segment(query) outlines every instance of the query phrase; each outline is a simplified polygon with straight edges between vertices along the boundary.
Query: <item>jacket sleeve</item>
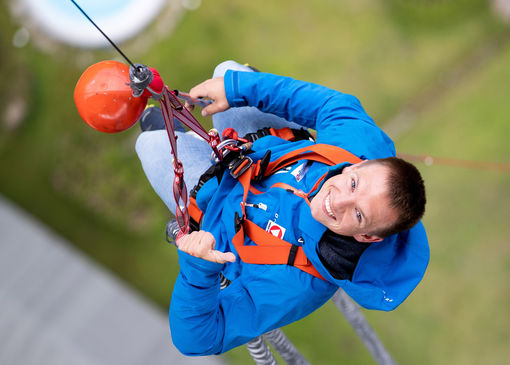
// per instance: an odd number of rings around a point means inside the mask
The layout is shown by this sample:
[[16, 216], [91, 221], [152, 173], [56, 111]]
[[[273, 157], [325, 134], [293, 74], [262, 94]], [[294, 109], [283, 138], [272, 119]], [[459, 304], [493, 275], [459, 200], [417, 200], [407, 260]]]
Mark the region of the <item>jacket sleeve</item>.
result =
[[382, 158], [395, 155], [395, 149], [392, 141], [374, 122], [367, 114], [356, 97], [319, 85], [272, 74], [252, 72], [243, 72], [228, 70], [224, 76], [225, 91], [230, 107], [251, 106], [255, 107], [264, 112], [271, 113], [309, 128], [317, 129], [317, 142], [339, 146], [364, 159]]
[[245, 265], [244, 270], [255, 272], [242, 275], [232, 282], [227, 288], [220, 291], [220, 281], [219, 274], [223, 266], [200, 259], [179, 251], [180, 272], [174, 287], [170, 308], [170, 325], [173, 343], [182, 353], [189, 356], [219, 354], [241, 345], [262, 334], [295, 321], [307, 315], [322, 305], [334, 294], [338, 287], [332, 284], [305, 273], [294, 267], [284, 267], [288, 272], [282, 272], [282, 265]]

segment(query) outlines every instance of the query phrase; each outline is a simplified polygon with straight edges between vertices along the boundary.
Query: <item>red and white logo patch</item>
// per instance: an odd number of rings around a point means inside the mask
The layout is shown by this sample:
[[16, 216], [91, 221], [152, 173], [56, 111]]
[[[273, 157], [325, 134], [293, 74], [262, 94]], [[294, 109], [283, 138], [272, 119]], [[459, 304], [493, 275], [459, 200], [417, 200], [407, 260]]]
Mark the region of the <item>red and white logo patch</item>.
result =
[[266, 227], [266, 231], [270, 233], [274, 236], [282, 240], [286, 230], [284, 227], [283, 227], [277, 224], [276, 222], [269, 220], [267, 225]]

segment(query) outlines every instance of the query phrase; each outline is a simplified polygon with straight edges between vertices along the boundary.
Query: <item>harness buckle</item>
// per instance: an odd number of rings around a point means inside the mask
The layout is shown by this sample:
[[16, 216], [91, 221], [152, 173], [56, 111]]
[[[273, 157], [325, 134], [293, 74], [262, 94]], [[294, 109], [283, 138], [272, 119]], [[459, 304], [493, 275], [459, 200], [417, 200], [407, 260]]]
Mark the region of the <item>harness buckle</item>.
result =
[[235, 231], [236, 233], [239, 232], [242, 227], [242, 223], [244, 219], [244, 216], [239, 216], [239, 214], [236, 210], [234, 219]]
[[257, 173], [258, 174], [253, 177], [254, 182], [259, 182], [264, 178], [264, 174], [267, 168], [270, 161], [271, 155], [271, 150], [267, 150], [265, 154], [259, 163], [259, 169]]
[[238, 157], [231, 161], [228, 167], [230, 172], [231, 176], [236, 179], [249, 169], [253, 163], [253, 161], [250, 157], [246, 156], [239, 155]]
[[[218, 144], [216, 147], [217, 149], [220, 153], [223, 160], [224, 160], [228, 157], [226, 156], [232, 152], [232, 150], [228, 148], [228, 147], [237, 145], [237, 141], [233, 139], [226, 139]], [[216, 164], [220, 162], [220, 160], [213, 151], [210, 156], [210, 159], [212, 164]]]

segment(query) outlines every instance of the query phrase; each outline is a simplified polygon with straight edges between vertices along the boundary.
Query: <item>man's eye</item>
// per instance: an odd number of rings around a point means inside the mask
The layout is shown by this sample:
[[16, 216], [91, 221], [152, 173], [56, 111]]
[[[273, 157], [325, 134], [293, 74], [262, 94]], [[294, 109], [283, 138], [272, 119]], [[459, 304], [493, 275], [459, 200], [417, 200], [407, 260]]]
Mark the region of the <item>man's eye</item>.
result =
[[356, 187], [356, 182], [353, 178], [351, 181], [351, 190], [354, 191]]
[[361, 213], [358, 211], [356, 211], [356, 215], [359, 222], [361, 222], [362, 218]]

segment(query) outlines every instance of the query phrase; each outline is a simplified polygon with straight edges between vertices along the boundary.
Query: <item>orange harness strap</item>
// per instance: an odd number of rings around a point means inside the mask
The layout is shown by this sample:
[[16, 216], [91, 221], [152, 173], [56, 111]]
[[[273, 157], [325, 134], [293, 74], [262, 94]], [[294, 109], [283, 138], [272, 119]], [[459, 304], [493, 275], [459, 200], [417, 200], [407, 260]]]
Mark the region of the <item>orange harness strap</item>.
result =
[[[244, 190], [243, 199], [241, 203], [242, 215], [236, 222], [237, 232], [233, 239], [233, 243], [239, 255], [243, 262], [257, 264], [285, 264], [294, 266], [312, 275], [324, 280], [324, 279], [307, 258], [302, 247], [288, 242], [274, 236], [247, 219], [245, 213], [245, 204], [248, 192], [250, 190], [252, 177], [258, 172], [260, 168], [257, 163], [239, 177], [239, 181], [242, 185]], [[345, 150], [334, 146], [318, 144], [293, 151], [270, 163], [263, 175], [268, 176], [276, 171], [302, 159], [317, 161], [332, 165], [343, 162], [357, 163], [362, 160]], [[306, 193], [284, 183], [276, 183], [272, 187], [284, 188], [305, 199], [309, 205], [308, 196], [317, 189], [321, 181], [325, 178], [326, 174], [319, 179], [310, 192]], [[256, 246], [245, 245], [245, 234], [254, 242]]]
[[328, 165], [334, 165], [343, 162], [357, 163], [362, 161], [361, 159], [349, 152], [339, 147], [322, 144], [316, 144], [292, 151], [269, 164], [263, 176], [269, 176], [274, 172], [283, 168], [299, 160], [311, 160], [324, 163]]
[[199, 225], [200, 225], [203, 215], [203, 213], [197, 205], [195, 197], [191, 196], [189, 198], [189, 202], [188, 211], [191, 218]]
[[292, 131], [289, 127], [285, 127], [279, 129], [269, 128], [270, 134], [277, 137], [290, 141], [294, 141], [295, 139], [294, 133]]
[[[245, 209], [245, 203], [249, 191], [259, 194], [263, 193], [250, 186], [252, 178], [260, 173], [260, 161], [251, 167], [238, 178], [243, 187], [243, 199], [241, 205], [242, 217], [238, 217], [236, 212], [236, 233], [232, 241], [237, 252], [243, 262], [254, 264], [285, 264], [293, 266], [318, 278], [325, 280], [307, 258], [302, 247], [288, 242], [274, 236], [246, 218]], [[305, 159], [324, 163], [328, 165], [333, 165], [343, 162], [357, 163], [361, 161], [358, 157], [341, 148], [329, 145], [316, 144], [293, 151], [270, 163], [264, 172], [265, 177], [299, 160]], [[309, 204], [308, 196], [316, 190], [326, 175], [325, 173], [316, 183], [310, 192], [306, 193], [287, 184], [277, 183], [271, 187], [283, 188], [304, 199]], [[189, 213], [194, 220], [199, 223], [204, 213], [198, 207], [194, 198], [190, 198]], [[245, 245], [245, 233], [256, 245]]]

